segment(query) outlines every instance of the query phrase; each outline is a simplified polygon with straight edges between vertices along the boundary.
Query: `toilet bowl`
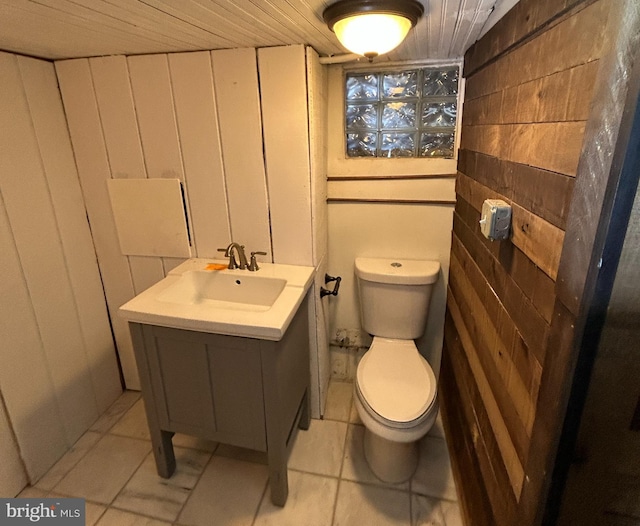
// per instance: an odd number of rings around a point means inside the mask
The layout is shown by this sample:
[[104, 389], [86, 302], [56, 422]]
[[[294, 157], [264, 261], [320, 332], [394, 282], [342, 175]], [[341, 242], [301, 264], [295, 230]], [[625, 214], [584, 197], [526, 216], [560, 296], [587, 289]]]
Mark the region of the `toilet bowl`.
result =
[[435, 376], [427, 361], [421, 356], [413, 340], [398, 340], [375, 337], [369, 350], [365, 353], [358, 366], [355, 385], [355, 401], [356, 409], [365, 427], [364, 453], [371, 470], [381, 480], [392, 483], [399, 483], [409, 479], [416, 469], [418, 458], [417, 443], [432, 427], [438, 412], [437, 387]]
[[354, 389], [356, 409], [365, 426], [364, 449], [365, 458], [374, 474], [384, 482], [399, 483], [409, 479], [413, 475], [418, 463], [418, 441], [429, 431], [435, 421], [438, 411], [437, 382], [432, 368], [419, 352], [414, 341], [424, 333], [433, 286], [439, 276], [440, 262], [375, 258], [356, 258], [355, 268], [358, 284], [362, 327], [373, 336], [373, 343], [358, 364]]

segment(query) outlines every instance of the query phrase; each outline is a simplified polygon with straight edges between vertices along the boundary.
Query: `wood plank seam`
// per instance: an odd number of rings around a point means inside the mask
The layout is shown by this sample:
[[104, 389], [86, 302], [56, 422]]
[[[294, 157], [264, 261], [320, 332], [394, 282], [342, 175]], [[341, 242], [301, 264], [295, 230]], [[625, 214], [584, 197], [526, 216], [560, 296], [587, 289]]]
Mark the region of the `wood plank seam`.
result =
[[[590, 57], [600, 56], [601, 52], [599, 45], [599, 35], [606, 25], [606, 13], [603, 14], [606, 2], [599, 0], [584, 0], [577, 2], [540, 26], [536, 30], [501, 50], [497, 51], [489, 45], [487, 49], [492, 54], [487, 60], [475, 66], [471, 65], [480, 46], [486, 46], [484, 42], [469, 49], [465, 55], [465, 78], [470, 79], [474, 76], [483, 76], [485, 80], [478, 84], [484, 86], [497, 86], [497, 81], [504, 78], [501, 61], [510, 56], [518, 56], [516, 61], [519, 65], [537, 63], [540, 55], [536, 53], [543, 51], [542, 56], [548, 56], [550, 61], [555, 63], [556, 71], [587, 62]], [[562, 44], [569, 47], [575, 56], [558, 56], [557, 50], [562, 48], [561, 43], [552, 39], [559, 34], [564, 34]], [[532, 80], [533, 69], [526, 65], [521, 67], [519, 78], [522, 82]], [[577, 56], [575, 52], [581, 35], [588, 45], [596, 46], [592, 49], [582, 50], [583, 56]], [[470, 92], [467, 99], [476, 98], [479, 94]], [[535, 50], [535, 56], [519, 56], [530, 53]], [[585, 23], [593, 25], [585, 32]], [[543, 45], [548, 46], [542, 50], [534, 47]], [[587, 9], [600, 2], [600, 5], [591, 10]], [[493, 35], [488, 35], [487, 43]], [[502, 20], [507, 21], [508, 15]], [[581, 31], [587, 34], [580, 35]]]
[[[465, 268], [452, 252], [450, 276], [450, 289], [453, 293], [457, 303], [466, 305], [467, 309], [461, 312], [468, 331], [474, 335], [479, 358], [486, 376], [492, 376], [492, 391], [498, 403], [504, 409], [500, 412], [506, 416], [515, 416], [518, 420], [513, 424], [515, 428], [507, 425], [514, 443], [517, 447], [521, 460], [524, 466], [528, 449], [528, 438], [530, 437], [535, 413], [535, 401], [519, 375], [513, 373], [514, 364], [509, 350], [501, 340], [498, 333], [474, 288], [465, 275]], [[526, 432], [525, 436], [517, 431], [519, 427], [517, 421], [521, 424]], [[508, 406], [511, 402], [513, 410]], [[501, 391], [507, 395], [500, 395]]]
[[451, 291], [447, 295], [447, 305], [455, 324], [468, 360], [473, 372], [492, 426], [511, 484], [511, 488], [518, 501], [524, 480], [524, 469], [519, 460], [496, 401], [492, 393], [487, 379], [479, 362], [475, 345], [462, 320], [462, 314]]
[[[464, 441], [463, 453], [474, 467], [477, 480], [483, 483], [474, 485], [471, 491], [484, 493], [484, 498], [478, 504], [484, 514], [488, 512], [486, 502], [490, 502], [489, 511], [492, 515], [490, 524], [493, 526], [497, 523], [512, 524], [508, 518], [515, 514], [516, 500], [494, 435], [486, 413], [483, 409], [481, 397], [459, 338], [454, 333], [455, 329], [450, 312], [446, 318], [445, 342], [447, 354], [444, 358], [443, 380], [446, 384], [447, 367], [451, 368], [451, 381], [456, 385], [458, 392], [445, 400], [445, 404], [459, 404], [454, 406], [459, 426], [450, 432], [456, 436], [452, 449], [457, 454], [452, 454], [452, 468], [460, 456], [459, 437]], [[469, 466], [463, 474], [458, 474], [458, 487], [465, 490], [469, 479]], [[479, 509], [472, 510], [472, 524], [476, 521]], [[450, 408], [445, 405], [446, 411]]]
[[[445, 358], [443, 372], [452, 376], [459, 390], [448, 403], [456, 403], [456, 412], [463, 408], [459, 413], [460, 426], [451, 434], [464, 436], [469, 445], [467, 454], [475, 468], [476, 479], [472, 482], [474, 486], [471, 492], [476, 493], [476, 485], [482, 486], [488, 496], [477, 503], [476, 513], [485, 513], [489, 509], [493, 519], [491, 525], [501, 524], [505, 526], [513, 525], [517, 507], [517, 503], [502, 456], [477, 384], [450, 311], [447, 311], [445, 322], [445, 333], [444, 340], [448, 354]], [[464, 476], [460, 491], [467, 494], [465, 483], [469, 482], [468, 477]], [[471, 523], [475, 525], [475, 515]]]
[[[544, 349], [536, 349], [536, 345], [547, 346], [549, 327], [542, 319], [538, 325], [526, 330], [538, 330], [542, 327], [544, 335], [532, 344], [531, 339], [523, 336], [523, 325], [522, 317], [530, 317], [531, 309], [519, 311], [513, 307], [518, 304], [526, 305], [526, 297], [521, 295], [514, 298], [512, 292], [496, 291], [483, 272], [477, 261], [458, 236], [457, 227], [452, 241], [452, 251], [460, 260], [471, 262], [466, 265], [465, 270], [489, 314], [500, 329], [499, 333], [505, 342], [511, 345], [508, 351], [516, 366], [516, 370], [531, 392], [537, 394], [544, 357]], [[456, 217], [456, 226], [460, 223]], [[536, 400], [534, 394], [531, 399]]]

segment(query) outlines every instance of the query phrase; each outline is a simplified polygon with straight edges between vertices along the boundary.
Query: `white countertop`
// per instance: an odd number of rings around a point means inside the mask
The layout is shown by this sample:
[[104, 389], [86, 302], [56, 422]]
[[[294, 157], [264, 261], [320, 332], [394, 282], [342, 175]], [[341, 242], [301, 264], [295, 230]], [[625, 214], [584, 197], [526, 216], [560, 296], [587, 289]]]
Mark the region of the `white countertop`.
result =
[[204, 271], [210, 263], [226, 265], [227, 261], [199, 258], [193, 258], [188, 260], [169, 272], [165, 278], [120, 307], [119, 313], [126, 321], [204, 332], [278, 341], [282, 338], [312, 283], [315, 272], [314, 267], [307, 266], [261, 263], [258, 271], [252, 272], [245, 270], [209, 270], [209, 272], [231, 273], [241, 279], [244, 276], [251, 276], [283, 279], [287, 281], [285, 287], [271, 307], [264, 309], [243, 308], [241, 304], [214, 305], [205, 303], [193, 304], [174, 303], [157, 299], [166, 289], [179, 282], [184, 272], [196, 270]]

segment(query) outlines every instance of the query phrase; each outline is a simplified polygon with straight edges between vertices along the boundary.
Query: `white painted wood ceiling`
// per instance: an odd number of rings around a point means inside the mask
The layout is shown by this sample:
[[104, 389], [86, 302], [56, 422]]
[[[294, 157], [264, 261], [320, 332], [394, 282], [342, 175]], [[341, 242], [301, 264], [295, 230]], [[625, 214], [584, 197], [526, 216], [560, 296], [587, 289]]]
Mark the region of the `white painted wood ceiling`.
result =
[[[58, 59], [123, 54], [129, 55], [193, 50], [272, 46], [301, 43], [310, 45], [322, 55], [340, 54], [346, 52], [322, 20], [322, 11], [335, 0], [0, 0], [0, 49], [47, 59]], [[496, 13], [514, 0], [419, 0], [424, 4], [425, 14], [401, 46], [387, 56], [388, 60], [398, 61], [460, 58], [478, 37], [495, 7]]]

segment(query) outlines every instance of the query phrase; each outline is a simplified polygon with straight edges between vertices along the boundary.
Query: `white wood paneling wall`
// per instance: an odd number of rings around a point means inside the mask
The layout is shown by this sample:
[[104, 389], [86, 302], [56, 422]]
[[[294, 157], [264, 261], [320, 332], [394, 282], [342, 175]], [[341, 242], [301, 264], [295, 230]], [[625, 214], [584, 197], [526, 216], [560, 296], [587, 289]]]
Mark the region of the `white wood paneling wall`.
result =
[[127, 388], [139, 388], [139, 383], [132, 346], [126, 323], [117, 316], [117, 308], [135, 295], [134, 281], [128, 259], [120, 253], [119, 243], [112, 216], [106, 182], [111, 176], [111, 171], [101, 116], [94, 86], [94, 82], [88, 59], [79, 59], [56, 63], [56, 71], [63, 100], [81, 184], [102, 277], [104, 289], [125, 381]]
[[270, 261], [272, 251], [270, 235], [269, 212], [262, 139], [262, 127], [256, 53], [253, 48], [215, 51], [211, 52], [214, 83], [216, 95], [226, 184], [231, 225], [231, 236], [234, 241], [245, 244], [247, 250], [267, 252]]
[[311, 208], [310, 165], [305, 50], [303, 46], [262, 48], [258, 50], [265, 158], [270, 204], [271, 226], [274, 260], [280, 263], [306, 265], [313, 265], [313, 237]]
[[[164, 55], [78, 59], [55, 62], [82, 184], [127, 387], [140, 388], [126, 324], [117, 316], [118, 307], [161, 278], [179, 261], [167, 258], [123, 256], [120, 251], [105, 182], [111, 178], [178, 178], [183, 182], [192, 244], [192, 256], [222, 258], [218, 251], [232, 240], [245, 245], [247, 251], [267, 251], [259, 260], [294, 264], [317, 265], [326, 252], [326, 185], [323, 152], [316, 150], [314, 156], [317, 176], [312, 185], [307, 92], [306, 53], [304, 45], [259, 50], [252, 48]], [[320, 242], [314, 234], [314, 221], [324, 224]], [[324, 91], [315, 111], [324, 115]], [[318, 78], [322, 69], [314, 52]], [[319, 127], [312, 133], [322, 135]]]
[[216, 251], [218, 247], [224, 247], [231, 238], [229, 213], [227, 204], [224, 167], [223, 163], [217, 105], [213, 83], [213, 72], [211, 66], [211, 54], [206, 52], [169, 55], [169, 61], [174, 97], [175, 108], [182, 150], [184, 167], [187, 178], [192, 222], [192, 233], [199, 257], [209, 257], [220, 256]]
[[[139, 133], [142, 143], [148, 178], [176, 178], [185, 183], [185, 177], [173, 101], [173, 97], [167, 55], [147, 55], [127, 58], [128, 69]], [[163, 277], [161, 272], [157, 272], [149, 282], [156, 282]], [[187, 215], [189, 215], [189, 194], [185, 192]], [[193, 255], [197, 254], [197, 248], [193, 244]]]
[[327, 254], [328, 248], [327, 183], [327, 152], [326, 147], [328, 100], [328, 87], [327, 68], [320, 64], [318, 54], [311, 48], [307, 46], [307, 66], [310, 152], [311, 190], [311, 203], [313, 242], [313, 264], [318, 265]]
[[326, 167], [324, 145], [326, 105], [326, 91], [324, 69], [319, 63], [317, 52], [302, 46], [287, 46], [259, 49], [258, 54], [266, 168], [268, 185], [274, 258], [276, 262], [316, 266], [317, 272], [316, 279], [310, 291], [309, 302], [310, 323], [314, 329], [311, 335], [311, 399], [312, 415], [318, 419], [323, 413], [330, 374], [327, 313], [329, 298], [321, 300], [319, 294], [324, 282], [327, 260]]
[[0, 385], [10, 419], [30, 480], [35, 481], [76, 441], [121, 392], [114, 348], [95, 256], [53, 67], [50, 63], [0, 52], [0, 74], [3, 96], [0, 100], [0, 113], [5, 124], [0, 130], [0, 186], [2, 198], [0, 204], [1, 270], [3, 315], [0, 322], [3, 345], [0, 349]]
[[311, 215], [313, 239], [313, 262], [316, 267], [317, 272], [312, 291], [313, 307], [310, 311], [312, 327], [316, 329], [311, 342], [312, 351], [311, 362], [312, 386], [311, 399], [313, 416], [317, 418], [325, 413], [326, 396], [331, 375], [331, 366], [329, 349], [330, 305], [336, 300], [329, 296], [320, 299], [320, 290], [325, 285], [324, 278], [329, 269], [328, 240], [327, 184], [326, 126], [327, 110], [327, 85], [326, 68], [319, 63], [319, 55], [312, 49], [307, 47], [307, 69], [309, 122], [311, 189]]

